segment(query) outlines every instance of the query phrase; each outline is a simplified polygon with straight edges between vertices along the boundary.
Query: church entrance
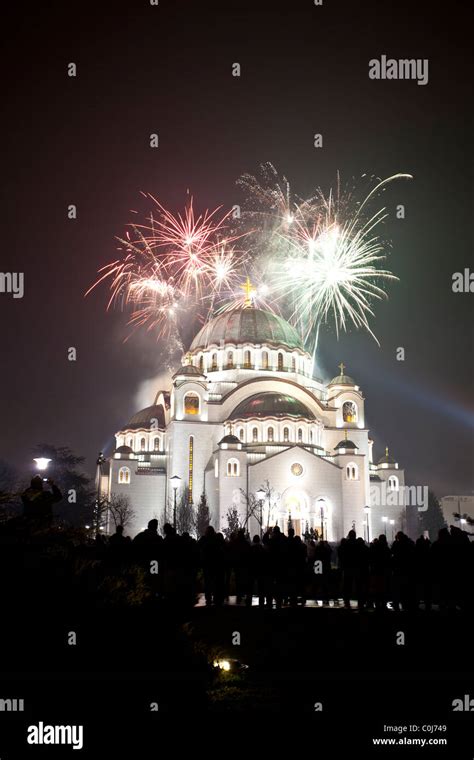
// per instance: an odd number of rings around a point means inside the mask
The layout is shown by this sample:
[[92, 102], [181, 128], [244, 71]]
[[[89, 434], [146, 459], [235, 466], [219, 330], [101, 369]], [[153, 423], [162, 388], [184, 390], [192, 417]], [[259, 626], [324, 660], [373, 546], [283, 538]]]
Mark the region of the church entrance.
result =
[[309, 529], [309, 501], [305, 493], [299, 489], [293, 488], [288, 488], [282, 496], [280, 518], [280, 528], [286, 535], [289, 528], [293, 528], [296, 535], [303, 537], [304, 532]]

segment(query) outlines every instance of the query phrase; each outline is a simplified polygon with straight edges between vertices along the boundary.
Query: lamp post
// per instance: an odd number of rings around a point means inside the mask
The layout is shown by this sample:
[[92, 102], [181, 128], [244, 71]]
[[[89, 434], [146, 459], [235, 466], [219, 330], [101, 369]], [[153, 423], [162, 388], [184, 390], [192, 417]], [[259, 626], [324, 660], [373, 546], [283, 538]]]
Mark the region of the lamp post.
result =
[[259, 503], [260, 519], [260, 539], [263, 535], [263, 506], [266, 493], [264, 489], [260, 488], [256, 493], [256, 497]]
[[100, 532], [100, 513], [101, 491], [101, 485], [102, 465], [107, 461], [103, 453], [104, 452], [100, 452], [96, 462], [97, 468], [97, 487], [96, 510], [96, 537]]
[[322, 503], [320, 505], [320, 518], [321, 536], [320, 541], [324, 541], [324, 507]]
[[384, 524], [385, 532], [385, 536], [387, 536], [387, 526], [388, 518], [385, 516], [382, 517], [382, 521]]
[[33, 460], [36, 464], [37, 469], [39, 472], [43, 472], [47, 469], [48, 465], [52, 460], [50, 458], [42, 457], [38, 457]]
[[177, 504], [177, 492], [181, 478], [175, 475], [170, 478], [170, 482], [173, 489], [174, 495], [173, 518], [173, 527], [176, 533], [176, 520], [177, 514], [176, 516]]
[[390, 520], [390, 524], [392, 528], [392, 543], [394, 539], [394, 527], [395, 521], [396, 520], [392, 519]]
[[367, 543], [371, 544], [370, 543], [370, 524], [369, 520], [370, 512], [371, 510], [369, 506], [365, 506], [364, 509], [364, 513], [366, 514], [367, 534]]

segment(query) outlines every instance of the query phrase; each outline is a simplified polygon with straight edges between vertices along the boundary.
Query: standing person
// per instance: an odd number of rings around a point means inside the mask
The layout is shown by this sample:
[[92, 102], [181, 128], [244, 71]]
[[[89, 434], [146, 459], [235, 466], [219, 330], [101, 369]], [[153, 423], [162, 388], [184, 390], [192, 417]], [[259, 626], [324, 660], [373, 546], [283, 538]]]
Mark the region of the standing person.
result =
[[[24, 491], [21, 497], [23, 505], [23, 515], [29, 520], [35, 520], [44, 527], [48, 527], [51, 523], [53, 517], [52, 504], [59, 502], [62, 498], [62, 493], [51, 478], [44, 481], [40, 475], [36, 475], [31, 480], [30, 487]], [[50, 486], [51, 491], [43, 489], [45, 484]]]
[[358, 568], [358, 548], [355, 530], [350, 530], [346, 539], [342, 539], [338, 549], [339, 562], [342, 572], [344, 606], [349, 610], [351, 597], [356, 595], [355, 590], [357, 584]]
[[266, 550], [263, 546], [259, 536], [255, 534], [250, 548], [249, 567], [250, 574], [249, 591], [246, 598], [246, 605], [251, 606], [253, 593], [256, 587], [259, 602], [259, 606], [263, 606], [265, 602], [265, 584], [266, 566], [267, 555]]
[[378, 539], [371, 544], [369, 557], [370, 561], [371, 587], [376, 611], [382, 611], [386, 609], [389, 596], [391, 561], [391, 554], [387, 542], [386, 536], [382, 533]]

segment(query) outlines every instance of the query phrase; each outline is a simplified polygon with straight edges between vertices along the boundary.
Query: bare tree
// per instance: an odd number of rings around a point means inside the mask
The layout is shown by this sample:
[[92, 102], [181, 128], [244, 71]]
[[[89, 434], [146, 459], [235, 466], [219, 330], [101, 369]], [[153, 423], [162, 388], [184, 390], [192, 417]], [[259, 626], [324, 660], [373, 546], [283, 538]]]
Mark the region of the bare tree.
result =
[[121, 494], [112, 493], [108, 505], [108, 509], [116, 529], [118, 525], [122, 525], [124, 529], [133, 521], [136, 516], [136, 513], [131, 506], [128, 496]]
[[194, 506], [192, 502], [189, 498], [189, 492], [188, 488], [184, 488], [180, 493], [176, 512], [176, 529], [179, 534], [186, 532], [190, 533], [194, 533], [196, 529], [196, 516]]
[[210, 517], [209, 508], [206, 496], [204, 492], [200, 499], [197, 510], [196, 519], [196, 529], [197, 537], [200, 537], [204, 535], [209, 525], [210, 521]]

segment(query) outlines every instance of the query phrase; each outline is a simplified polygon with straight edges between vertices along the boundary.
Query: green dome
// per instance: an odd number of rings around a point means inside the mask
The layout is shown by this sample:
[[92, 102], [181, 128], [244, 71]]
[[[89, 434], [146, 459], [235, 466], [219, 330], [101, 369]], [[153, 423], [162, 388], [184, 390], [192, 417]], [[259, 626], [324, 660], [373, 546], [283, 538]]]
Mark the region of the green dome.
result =
[[355, 380], [352, 377], [345, 375], [340, 374], [332, 379], [329, 384], [330, 385], [337, 385], [335, 384], [348, 385], [355, 386], [356, 384]]
[[259, 345], [268, 344], [290, 348], [304, 350], [301, 339], [296, 330], [280, 316], [272, 313], [251, 307], [232, 310], [219, 315], [206, 324], [198, 333], [192, 342], [190, 348], [191, 352], [214, 345], [219, 346], [223, 343], [237, 345], [246, 343]]
[[302, 403], [296, 399], [288, 395], [274, 392], [263, 392], [265, 393], [256, 394], [242, 401], [234, 410], [228, 419], [258, 418], [273, 417], [303, 417], [307, 419], [314, 419], [312, 412]]

